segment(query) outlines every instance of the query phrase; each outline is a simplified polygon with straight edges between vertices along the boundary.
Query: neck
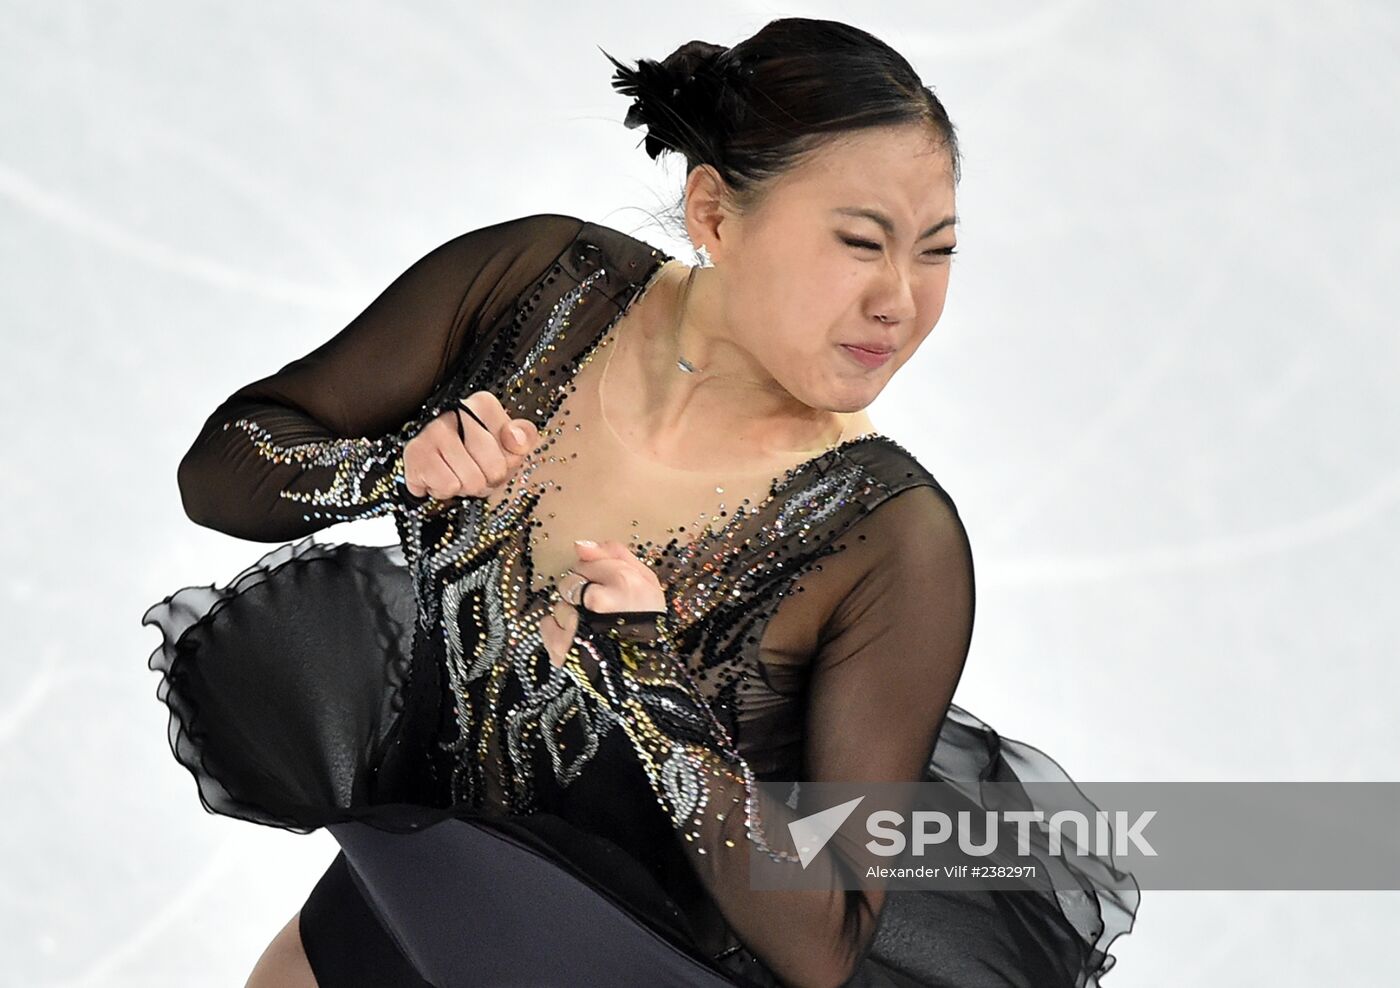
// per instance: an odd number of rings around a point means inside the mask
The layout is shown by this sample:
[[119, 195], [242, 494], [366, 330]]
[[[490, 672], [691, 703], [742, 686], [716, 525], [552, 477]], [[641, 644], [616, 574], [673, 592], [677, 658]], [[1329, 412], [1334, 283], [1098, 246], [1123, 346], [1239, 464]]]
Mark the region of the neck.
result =
[[[646, 306], [645, 316], [637, 321], [638, 331], [619, 337], [626, 342], [608, 361], [623, 365], [612, 370], [609, 399], [613, 419], [626, 422], [630, 440], [663, 455], [668, 449], [682, 456], [689, 444], [716, 445], [716, 436], [751, 453], [777, 456], [818, 451], [835, 442], [870, 428], [865, 412], [841, 413], [807, 406], [782, 387], [728, 329], [722, 317], [723, 283], [718, 268], [691, 268], [673, 261], [674, 272], [664, 274], [639, 306]], [[682, 356], [698, 369], [692, 373], [683, 372], [677, 365]], [[617, 387], [622, 381], [639, 383], [632, 387]]]

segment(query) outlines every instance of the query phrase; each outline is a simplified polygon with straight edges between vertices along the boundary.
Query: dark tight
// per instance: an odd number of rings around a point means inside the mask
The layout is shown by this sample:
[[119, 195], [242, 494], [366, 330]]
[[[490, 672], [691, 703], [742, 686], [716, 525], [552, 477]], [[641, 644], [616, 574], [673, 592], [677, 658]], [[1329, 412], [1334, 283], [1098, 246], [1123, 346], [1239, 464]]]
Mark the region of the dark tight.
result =
[[540, 986], [544, 988], [585, 984], [646, 988], [732, 988], [735, 982], [678, 949], [583, 881], [514, 839], [456, 818], [414, 833], [396, 835], [357, 822], [328, 826], [343, 848], [301, 910], [303, 943], [320, 988], [368, 984], [414, 988], [456, 988], [460, 986]]
[[431, 988], [396, 948], [390, 936], [366, 901], [359, 882], [342, 851], [334, 860], [313, 889], [300, 912], [301, 941], [319, 988], [340, 988], [355, 985], [372, 985], [384, 988]]

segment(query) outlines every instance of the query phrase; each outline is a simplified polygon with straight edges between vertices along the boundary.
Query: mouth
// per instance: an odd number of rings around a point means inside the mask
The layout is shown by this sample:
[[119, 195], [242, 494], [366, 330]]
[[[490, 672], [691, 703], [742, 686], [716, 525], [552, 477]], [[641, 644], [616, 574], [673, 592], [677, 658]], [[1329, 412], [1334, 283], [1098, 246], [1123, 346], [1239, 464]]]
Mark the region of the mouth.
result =
[[887, 347], [871, 345], [866, 346], [851, 344], [840, 344], [841, 349], [856, 361], [866, 368], [873, 368], [881, 366], [891, 358], [895, 351], [895, 347]]

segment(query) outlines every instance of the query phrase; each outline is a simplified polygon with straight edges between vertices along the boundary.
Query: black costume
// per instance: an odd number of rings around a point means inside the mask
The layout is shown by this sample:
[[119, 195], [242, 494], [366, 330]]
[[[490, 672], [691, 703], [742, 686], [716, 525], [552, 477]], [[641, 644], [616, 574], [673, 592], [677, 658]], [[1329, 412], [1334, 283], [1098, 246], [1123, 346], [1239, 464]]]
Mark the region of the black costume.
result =
[[[171, 712], [170, 743], [210, 811], [303, 833], [328, 825], [347, 849], [373, 850], [384, 835], [434, 836], [447, 873], [451, 822], [471, 855], [489, 835], [595, 891], [600, 906], [662, 940], [699, 984], [1027, 985], [1092, 985], [1112, 963], [1107, 944], [1131, 925], [1138, 894], [1100, 886], [1113, 862], [1090, 857], [1069, 869], [1075, 885], [1033, 893], [891, 891], [876, 918], [863, 892], [843, 891], [784, 910], [746, 879], [750, 844], [784, 861], [785, 820], [750, 812], [753, 780], [939, 780], [979, 810], [979, 783], [1066, 779], [1047, 755], [998, 733], [950, 701], [970, 644], [974, 602], [971, 549], [952, 499], [909, 452], [876, 432], [839, 443], [772, 480], [767, 499], [726, 513], [723, 524], [647, 545], [668, 597], [666, 613], [584, 614], [565, 666], [551, 665], [538, 634], [551, 589], [535, 587], [528, 534], [540, 494], [526, 490], [492, 508], [482, 499], [414, 499], [402, 483], [402, 446], [457, 398], [484, 389], [546, 433], [572, 378], [670, 255], [617, 230], [571, 217], [543, 213], [467, 232], [428, 252], [326, 345], [229, 397], [210, 417], [178, 469], [185, 509], [196, 522], [250, 541], [284, 542], [223, 587], [186, 587], [146, 612], [164, 638], [150, 659]], [[358, 871], [340, 854], [302, 911], [303, 938], [321, 984], [427, 984], [405, 956], [431, 965], [375, 903], [372, 858]], [[306, 536], [336, 521], [392, 513], [401, 543], [387, 547], [318, 543]], [[528, 884], [481, 889], [476, 908], [489, 912], [542, 891]], [[516, 951], [550, 950], [550, 931], [520, 927]], [[473, 972], [436, 970], [442, 984], [508, 984]], [[469, 913], [442, 919], [466, 943], [480, 926]], [[816, 863], [837, 883], [842, 837]], [[579, 956], [574, 984], [595, 983]]]

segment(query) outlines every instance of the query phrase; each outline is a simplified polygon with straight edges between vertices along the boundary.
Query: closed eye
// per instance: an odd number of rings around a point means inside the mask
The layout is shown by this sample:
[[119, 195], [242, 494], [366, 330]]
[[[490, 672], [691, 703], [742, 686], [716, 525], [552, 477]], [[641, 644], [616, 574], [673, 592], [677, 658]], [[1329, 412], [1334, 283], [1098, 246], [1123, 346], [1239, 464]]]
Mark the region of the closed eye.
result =
[[[843, 242], [850, 246], [862, 249], [879, 250], [880, 244], [855, 238], [842, 237]], [[927, 255], [942, 256], [951, 256], [958, 251], [953, 247], [931, 249], [923, 253]]]

